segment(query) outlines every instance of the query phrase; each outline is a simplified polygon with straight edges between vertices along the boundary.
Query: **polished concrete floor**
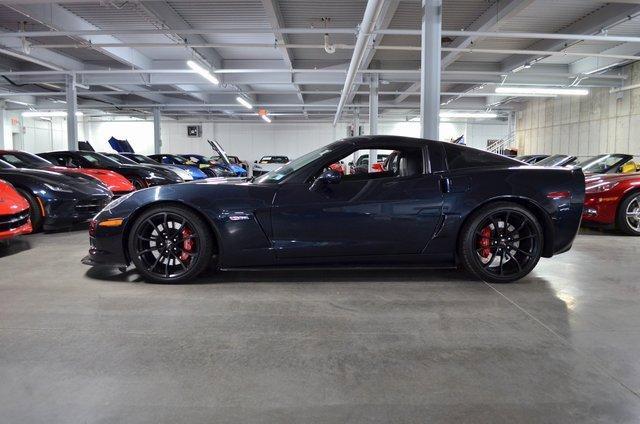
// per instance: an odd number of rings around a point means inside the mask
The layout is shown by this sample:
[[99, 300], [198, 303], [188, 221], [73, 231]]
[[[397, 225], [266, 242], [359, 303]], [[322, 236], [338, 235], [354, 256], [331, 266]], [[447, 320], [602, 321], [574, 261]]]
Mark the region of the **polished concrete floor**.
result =
[[134, 272], [94, 271], [78, 262], [89, 246], [85, 232], [28, 236], [0, 249], [0, 422], [15, 423], [171, 422], [232, 423], [334, 423], [441, 422], [462, 423], [640, 423], [640, 239], [602, 233], [580, 234], [572, 251], [552, 259], [543, 260], [531, 276], [513, 285], [490, 285], [471, 279], [462, 272], [417, 270], [237, 273], [210, 274], [189, 285], [157, 285], [140, 282]]

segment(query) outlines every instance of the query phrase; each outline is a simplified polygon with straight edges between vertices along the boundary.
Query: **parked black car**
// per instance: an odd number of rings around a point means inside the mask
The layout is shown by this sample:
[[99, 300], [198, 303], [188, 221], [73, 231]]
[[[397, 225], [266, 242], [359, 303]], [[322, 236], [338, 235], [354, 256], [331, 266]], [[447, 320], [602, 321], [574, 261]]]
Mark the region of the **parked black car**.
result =
[[[128, 266], [131, 262], [146, 280], [162, 282], [184, 282], [196, 277], [214, 261], [220, 269], [286, 266], [425, 266], [454, 267], [460, 263], [480, 278], [492, 282], [512, 282], [530, 273], [541, 257], [550, 257], [570, 249], [579, 226], [584, 200], [584, 174], [578, 169], [531, 167], [509, 158], [458, 145], [420, 139], [386, 136], [372, 136], [345, 139], [316, 150], [249, 182], [236, 179], [200, 182], [140, 191], [115, 201], [95, 218], [90, 228], [91, 249], [83, 262], [94, 265]], [[387, 150], [395, 153], [394, 162], [381, 171], [343, 176], [329, 167], [370, 149]]]
[[173, 172], [169, 170], [148, 168], [142, 165], [123, 165], [99, 153], [88, 151], [57, 151], [55, 152], [40, 153], [37, 155], [59, 166], [65, 166], [73, 168], [83, 168], [106, 169], [116, 172], [124, 176], [138, 189], [155, 186], [183, 182], [182, 178]]
[[0, 178], [11, 183], [22, 196], [26, 198], [30, 206], [30, 216], [34, 233], [40, 229], [49, 230], [55, 230], [67, 228], [81, 222], [85, 222], [89, 220], [111, 201], [112, 195], [108, 188], [98, 181], [87, 178], [77, 178], [50, 171], [19, 168], [0, 160]]

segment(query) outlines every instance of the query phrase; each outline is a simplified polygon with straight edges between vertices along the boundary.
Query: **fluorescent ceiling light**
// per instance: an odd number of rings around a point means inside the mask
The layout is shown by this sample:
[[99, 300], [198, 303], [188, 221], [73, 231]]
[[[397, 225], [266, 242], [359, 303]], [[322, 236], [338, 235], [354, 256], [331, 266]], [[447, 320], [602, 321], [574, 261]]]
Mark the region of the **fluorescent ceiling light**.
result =
[[466, 118], [489, 119], [498, 118], [498, 113], [488, 112], [467, 112], [445, 111], [441, 111], [440, 114], [440, 118]]
[[502, 86], [495, 89], [495, 93], [502, 94], [525, 95], [529, 95], [533, 94], [538, 95], [550, 95], [548, 96], [564, 95], [585, 96], [589, 94], [589, 89], [571, 88], [551, 88], [529, 87]]
[[207, 70], [197, 63], [194, 61], [190, 60], [186, 62], [188, 66], [206, 79], [215, 85], [219, 85], [219, 80]]
[[253, 106], [246, 100], [243, 97], [239, 96], [237, 98], [236, 96], [236, 101], [248, 109], [253, 109]]
[[[24, 117], [66, 117], [68, 112], [64, 111], [26, 111], [21, 114]], [[83, 114], [81, 111], [76, 112], [76, 116], [82, 116]]]
[[261, 118], [268, 123], [270, 123], [273, 121], [266, 115], [260, 115]]

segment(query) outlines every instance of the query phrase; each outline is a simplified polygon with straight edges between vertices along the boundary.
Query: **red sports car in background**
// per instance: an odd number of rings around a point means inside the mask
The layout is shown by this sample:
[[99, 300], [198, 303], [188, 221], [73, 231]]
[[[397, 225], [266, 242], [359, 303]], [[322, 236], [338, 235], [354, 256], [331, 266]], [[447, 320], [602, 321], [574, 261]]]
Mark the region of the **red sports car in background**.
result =
[[3, 160], [18, 168], [41, 169], [52, 171], [68, 175], [85, 175], [98, 180], [108, 187], [113, 194], [115, 198], [136, 190], [133, 184], [123, 176], [113, 171], [103, 169], [81, 168], [72, 168], [57, 166], [46, 160], [33, 154], [27, 152], [14, 150], [0, 150], [0, 160]]
[[626, 174], [605, 174], [588, 176], [585, 181], [586, 185], [586, 192], [583, 213], [583, 223], [615, 228], [627, 234], [640, 236], [640, 173], [630, 173]]
[[29, 218], [29, 204], [14, 188], [11, 184], [3, 180], [0, 180], [0, 240], [32, 232], [32, 227]]

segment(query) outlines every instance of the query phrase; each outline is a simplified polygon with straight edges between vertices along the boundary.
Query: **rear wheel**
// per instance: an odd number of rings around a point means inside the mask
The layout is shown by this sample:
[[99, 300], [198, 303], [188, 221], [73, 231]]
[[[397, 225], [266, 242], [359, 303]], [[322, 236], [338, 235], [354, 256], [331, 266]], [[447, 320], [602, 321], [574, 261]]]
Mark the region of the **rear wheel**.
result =
[[542, 254], [543, 238], [542, 228], [534, 215], [524, 208], [514, 203], [500, 202], [483, 207], [472, 215], [462, 229], [459, 250], [461, 260], [466, 269], [485, 281], [493, 283], [507, 283], [519, 280], [531, 272], [538, 262]]
[[32, 228], [32, 233], [35, 233], [41, 231], [44, 220], [40, 204], [35, 196], [30, 192], [26, 190], [20, 188], [16, 188], [20, 195], [26, 199], [29, 204], [29, 209], [30, 217]]
[[207, 225], [201, 218], [186, 208], [171, 206], [153, 207], [141, 215], [134, 223], [129, 234], [128, 249], [132, 261], [143, 278], [148, 281], [164, 283], [181, 283], [196, 277], [209, 265], [213, 254], [214, 241]]
[[130, 181], [136, 190], [138, 190], [142, 189], [146, 187], [145, 183], [140, 179], [138, 178], [132, 178]]
[[617, 215], [616, 224], [618, 229], [629, 235], [640, 236], [640, 192], [629, 194], [621, 203]]

